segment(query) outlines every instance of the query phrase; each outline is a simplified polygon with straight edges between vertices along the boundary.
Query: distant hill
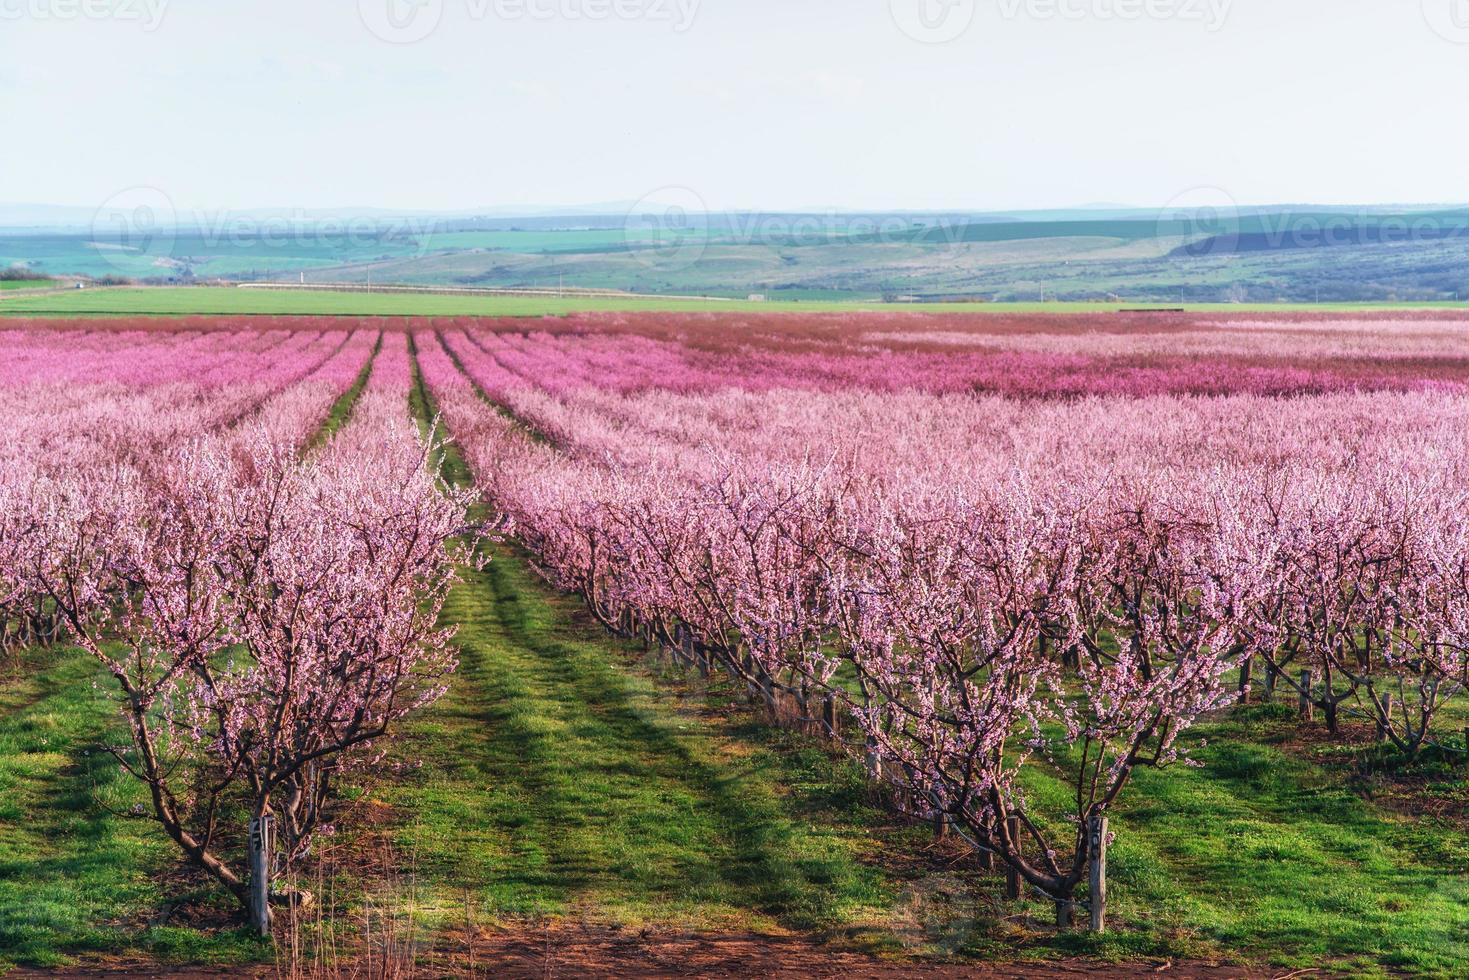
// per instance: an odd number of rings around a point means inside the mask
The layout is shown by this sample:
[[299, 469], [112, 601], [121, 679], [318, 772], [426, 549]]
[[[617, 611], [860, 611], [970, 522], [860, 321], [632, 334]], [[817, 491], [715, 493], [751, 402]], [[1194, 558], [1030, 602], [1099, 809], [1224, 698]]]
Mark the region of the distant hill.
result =
[[[0, 229], [0, 266], [42, 275], [128, 278], [151, 282], [250, 281], [360, 282], [505, 287], [580, 287], [638, 292], [743, 296], [756, 293], [791, 299], [912, 297], [1003, 300], [1070, 299], [1184, 300], [1433, 300], [1469, 296], [1469, 208], [1173, 208], [1159, 212], [1110, 205], [1031, 212], [748, 212], [685, 213], [646, 203], [630, 211], [541, 214], [412, 214], [369, 209], [190, 216], [174, 224], [109, 222], [72, 227]], [[61, 223], [80, 220], [82, 209], [0, 205], [0, 219]]]

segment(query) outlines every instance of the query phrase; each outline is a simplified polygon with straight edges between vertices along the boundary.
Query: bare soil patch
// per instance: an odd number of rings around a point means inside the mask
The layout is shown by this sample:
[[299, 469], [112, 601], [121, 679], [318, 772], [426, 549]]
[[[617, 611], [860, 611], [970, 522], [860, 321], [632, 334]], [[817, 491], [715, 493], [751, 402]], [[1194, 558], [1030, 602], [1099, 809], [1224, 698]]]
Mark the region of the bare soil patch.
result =
[[671, 932], [646, 932], [562, 923], [548, 927], [486, 932], [431, 965], [500, 978], [570, 978], [574, 977], [637, 978], [782, 978], [864, 980], [894, 980], [906, 977], [957, 978], [1056, 978], [1073, 977], [1132, 978], [1143, 976], [1198, 978], [1271, 978], [1269, 971], [1206, 963], [1163, 962], [1114, 964], [1076, 960], [1006, 964], [972, 963], [928, 963], [882, 959], [866, 954], [834, 950], [809, 937], [748, 934], [690, 934]]
[[[1277, 971], [1215, 963], [1166, 961], [1106, 963], [1074, 959], [1042, 962], [994, 963], [930, 963], [884, 959], [861, 953], [835, 950], [810, 937], [731, 933], [710, 934], [629, 930], [611, 926], [558, 923], [457, 935], [421, 957], [414, 977], [484, 977], [499, 980], [552, 980], [556, 978], [605, 978], [609, 980], [658, 980], [689, 977], [824, 980], [897, 980], [910, 977], [956, 980], [960, 978], [1096, 978], [1103, 980], [1150, 977], [1196, 980], [1261, 980], [1281, 976]], [[220, 977], [277, 977], [274, 967], [169, 967], [141, 960], [101, 963], [60, 970], [19, 970], [10, 978], [67, 978], [160, 977], [169, 980], [201, 980]], [[343, 964], [337, 975], [353, 976], [351, 964]]]

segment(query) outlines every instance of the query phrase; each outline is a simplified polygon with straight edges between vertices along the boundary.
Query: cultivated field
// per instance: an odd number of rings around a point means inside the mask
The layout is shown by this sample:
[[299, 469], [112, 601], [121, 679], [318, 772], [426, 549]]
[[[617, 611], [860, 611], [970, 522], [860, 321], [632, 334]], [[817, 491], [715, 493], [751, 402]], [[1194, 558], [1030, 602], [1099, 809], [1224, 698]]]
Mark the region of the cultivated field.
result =
[[[246, 214], [175, 214], [179, 226], [140, 225], [128, 213], [52, 214], [57, 230], [41, 232], [5, 228], [6, 209], [0, 208], [0, 268], [15, 265], [49, 275], [121, 276], [153, 284], [213, 281], [339, 282], [511, 287], [571, 285], [633, 292], [743, 297], [752, 292], [793, 300], [877, 300], [889, 295], [1033, 302], [1039, 298], [1174, 303], [1185, 301], [1452, 301], [1469, 293], [1469, 282], [1459, 272], [1469, 251], [1469, 214], [1457, 209], [1399, 212], [1384, 208], [1098, 209], [1024, 213], [714, 213], [687, 215], [650, 201], [647, 212], [509, 218], [384, 215], [313, 222]], [[19, 224], [46, 223], [34, 213]]]
[[[223, 286], [123, 286], [54, 291], [48, 295], [0, 296], [0, 316], [133, 315], [203, 316], [234, 315], [267, 315], [485, 317], [530, 317], [602, 312], [727, 313], [886, 313], [901, 312], [1006, 314], [1113, 313], [1136, 305], [1116, 302], [900, 303], [819, 300], [672, 299], [653, 294], [626, 298], [597, 296], [435, 294], [373, 291], [365, 286], [356, 292], [279, 289], [258, 289]], [[1183, 306], [1190, 312], [1228, 314], [1247, 312], [1287, 315], [1306, 313], [1414, 312], [1429, 309], [1469, 309], [1469, 302], [1384, 302], [1299, 304], [1263, 303], [1188, 303]]]
[[[985, 969], [991, 966], [1208, 976], [1359, 975], [1463, 976], [1469, 969], [1469, 463], [1469, 318], [1440, 313], [951, 314], [613, 311], [534, 320], [477, 318], [437, 297], [403, 297], [443, 315], [388, 319], [324, 295], [355, 316], [40, 317], [0, 321], [0, 970], [219, 963], [306, 973], [565, 975], [617, 966], [652, 976], [737, 969], [781, 976]], [[57, 315], [124, 295], [190, 313], [198, 295], [292, 297], [224, 290], [142, 290], [28, 301]]]

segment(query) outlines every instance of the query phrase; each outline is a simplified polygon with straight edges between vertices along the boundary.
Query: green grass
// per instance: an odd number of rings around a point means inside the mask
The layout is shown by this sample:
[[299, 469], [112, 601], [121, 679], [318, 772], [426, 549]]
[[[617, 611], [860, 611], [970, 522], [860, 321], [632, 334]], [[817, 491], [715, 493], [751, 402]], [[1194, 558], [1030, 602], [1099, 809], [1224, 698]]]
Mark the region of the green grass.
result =
[[546, 592], [518, 559], [503, 554], [454, 591], [445, 612], [460, 628], [461, 665], [449, 695], [412, 726], [403, 753], [425, 763], [414, 778], [383, 796], [405, 820], [395, 844], [411, 857], [420, 877], [419, 903], [450, 920], [461, 914], [467, 892], [477, 914], [495, 919], [574, 915], [630, 925], [660, 924], [709, 929], [827, 929], [872, 923], [891, 913], [898, 888], [873, 865], [886, 820], [867, 806], [860, 772], [817, 749], [753, 726], [738, 713], [716, 712], [697, 691], [686, 698], [627, 663], [632, 651], [612, 647], [581, 617], [572, 601]]
[[0, 291], [9, 291], [27, 289], [44, 289], [55, 288], [60, 285], [56, 281], [43, 279], [41, 280], [0, 280]]
[[[1212, 950], [1232, 950], [1296, 970], [1335, 960], [1355, 976], [1401, 970], [1416, 976], [1457, 977], [1469, 969], [1469, 841], [1460, 828], [1390, 812], [1367, 802], [1349, 785], [1342, 763], [1327, 752], [1320, 760], [1281, 746], [1297, 732], [1292, 710], [1280, 704], [1247, 707], [1200, 727], [1191, 741], [1208, 743], [1193, 753], [1204, 767], [1140, 771], [1112, 815], [1112, 829], [1118, 836], [1109, 861], [1114, 916], [1126, 932], [1099, 940], [1079, 934], [1072, 944], [1079, 951], [1126, 955], [1125, 950], [1207, 954]], [[1031, 801], [1063, 806], [1068, 788], [1039, 771], [1030, 780]]]
[[[156, 314], [160, 315], [257, 314], [424, 316], [546, 316], [592, 311], [743, 312], [854, 312], [864, 310], [963, 313], [1104, 313], [1142, 304], [1071, 302], [1026, 303], [900, 304], [776, 300], [765, 302], [661, 299], [657, 297], [611, 298], [488, 296], [243, 289], [231, 287], [122, 287], [81, 290], [0, 299], [0, 316], [28, 314]], [[1187, 304], [1187, 310], [1198, 312], [1334, 312], [1469, 307], [1469, 303], [1338, 304]]]
[[92, 957], [145, 953], [166, 960], [227, 963], [258, 958], [264, 950], [242, 930], [206, 935], [189, 928], [151, 924], [167, 901], [179, 897], [164, 887], [160, 877], [177, 866], [177, 850], [150, 821], [123, 815], [145, 800], [139, 786], [101, 748], [127, 738], [115, 705], [102, 695], [112, 682], [95, 660], [73, 648], [33, 654], [18, 673], [0, 675], [0, 972], [13, 963], [47, 968], [65, 964], [81, 954]]

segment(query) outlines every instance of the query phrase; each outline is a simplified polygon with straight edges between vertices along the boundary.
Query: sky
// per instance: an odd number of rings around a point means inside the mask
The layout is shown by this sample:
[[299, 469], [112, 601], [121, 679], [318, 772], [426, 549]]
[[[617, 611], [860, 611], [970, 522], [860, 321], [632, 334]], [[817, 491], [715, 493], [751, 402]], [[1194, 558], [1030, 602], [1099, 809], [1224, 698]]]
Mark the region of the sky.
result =
[[1025, 209], [1105, 202], [1152, 208], [1181, 204], [1469, 202], [1469, 132], [1459, 112], [1469, 81], [1469, 0], [0, 0], [0, 201], [95, 207], [152, 194], [181, 210], [365, 207], [451, 211], [632, 201], [669, 196], [711, 209]]

